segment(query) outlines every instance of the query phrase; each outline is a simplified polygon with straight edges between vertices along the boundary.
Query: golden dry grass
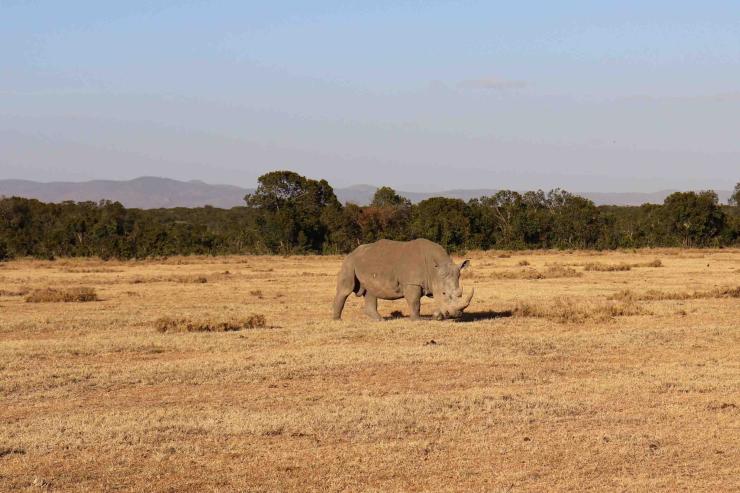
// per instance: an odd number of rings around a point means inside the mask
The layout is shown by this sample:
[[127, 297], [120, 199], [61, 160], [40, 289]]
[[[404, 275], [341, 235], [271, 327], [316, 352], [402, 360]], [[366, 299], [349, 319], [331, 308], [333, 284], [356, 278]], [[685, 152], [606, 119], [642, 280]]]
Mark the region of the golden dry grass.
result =
[[[343, 322], [328, 320], [340, 257], [184, 257], [135, 262], [60, 259], [55, 262], [20, 260], [0, 265], [0, 490], [105, 491], [573, 491], [738, 491], [740, 473], [740, 250], [664, 250], [613, 252], [471, 252], [473, 264], [462, 284], [476, 286], [476, 297], [462, 321], [408, 321], [405, 302], [379, 302], [386, 321], [374, 324], [363, 317], [361, 299], [349, 298]], [[26, 303], [23, 296], [37, 290], [87, 287], [92, 287], [101, 299], [94, 303]], [[663, 268], [620, 271], [584, 271], [586, 263], [644, 265], [661, 258]], [[433, 302], [424, 300], [421, 314], [430, 316]], [[551, 277], [517, 274], [522, 271], [549, 272]]]

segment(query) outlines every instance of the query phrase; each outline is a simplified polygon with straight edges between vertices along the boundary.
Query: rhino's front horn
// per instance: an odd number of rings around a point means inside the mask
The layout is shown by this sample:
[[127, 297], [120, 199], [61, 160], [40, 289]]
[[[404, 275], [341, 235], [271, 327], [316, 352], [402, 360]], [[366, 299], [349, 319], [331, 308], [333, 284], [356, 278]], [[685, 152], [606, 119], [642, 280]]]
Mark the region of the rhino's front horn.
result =
[[449, 312], [455, 313], [460, 312], [466, 309], [470, 304], [472, 300], [475, 290], [474, 286], [466, 296], [460, 298], [460, 300], [458, 303], [454, 303], [450, 308]]

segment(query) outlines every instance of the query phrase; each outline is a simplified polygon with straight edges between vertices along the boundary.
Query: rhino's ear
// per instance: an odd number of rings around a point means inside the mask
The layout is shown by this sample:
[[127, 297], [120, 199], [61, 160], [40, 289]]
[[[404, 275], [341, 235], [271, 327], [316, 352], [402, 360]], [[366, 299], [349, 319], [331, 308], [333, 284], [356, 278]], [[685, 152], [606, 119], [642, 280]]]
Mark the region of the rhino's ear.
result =
[[460, 264], [459, 269], [461, 271], [466, 268], [469, 267], [470, 263], [470, 261], [471, 260], [467, 259]]

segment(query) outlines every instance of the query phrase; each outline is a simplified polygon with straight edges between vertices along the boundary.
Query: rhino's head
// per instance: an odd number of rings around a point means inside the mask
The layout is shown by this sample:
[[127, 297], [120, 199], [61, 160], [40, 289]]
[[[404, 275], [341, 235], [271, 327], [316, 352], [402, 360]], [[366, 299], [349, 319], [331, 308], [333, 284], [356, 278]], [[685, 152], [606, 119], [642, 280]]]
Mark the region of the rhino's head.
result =
[[474, 292], [474, 288], [464, 297], [459, 281], [461, 271], [470, 265], [470, 260], [466, 260], [459, 265], [452, 263], [437, 265], [435, 269], [436, 274], [433, 280], [433, 293], [434, 297], [438, 302], [438, 309], [434, 314], [435, 318], [453, 317], [453, 318], [461, 316], [464, 309], [468, 307], [472, 299]]

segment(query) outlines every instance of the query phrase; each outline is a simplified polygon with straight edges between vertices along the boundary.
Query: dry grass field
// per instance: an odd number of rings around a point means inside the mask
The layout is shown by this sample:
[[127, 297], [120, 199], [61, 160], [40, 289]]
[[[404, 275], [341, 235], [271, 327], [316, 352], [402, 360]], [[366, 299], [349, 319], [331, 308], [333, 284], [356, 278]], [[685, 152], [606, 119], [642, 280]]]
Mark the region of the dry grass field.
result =
[[[0, 264], [0, 491], [494, 491], [613, 490], [622, 491], [740, 491], [740, 250], [642, 250], [634, 252], [475, 252], [462, 284], [476, 286], [476, 296], [462, 321], [410, 321], [398, 315], [408, 313], [405, 301], [379, 303], [385, 322], [369, 322], [362, 314], [362, 301], [350, 296], [342, 322], [329, 320], [340, 257], [260, 257], [184, 258], [126, 262], [90, 260], [16, 261]], [[432, 299], [423, 303], [422, 315], [431, 315]]]

